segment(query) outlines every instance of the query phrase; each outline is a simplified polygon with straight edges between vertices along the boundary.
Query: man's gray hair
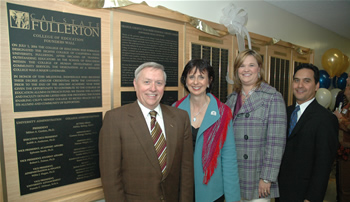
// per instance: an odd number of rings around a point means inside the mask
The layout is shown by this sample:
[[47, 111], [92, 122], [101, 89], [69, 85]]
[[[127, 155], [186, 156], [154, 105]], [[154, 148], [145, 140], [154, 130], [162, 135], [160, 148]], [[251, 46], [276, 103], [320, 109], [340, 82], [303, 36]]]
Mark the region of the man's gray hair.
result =
[[140, 72], [142, 72], [140, 71], [147, 67], [150, 67], [155, 69], [159, 69], [163, 71], [164, 77], [164, 81], [166, 82], [167, 75], [166, 74], [164, 68], [164, 66], [155, 62], [148, 62], [141, 64], [135, 71], [135, 78], [137, 81]]

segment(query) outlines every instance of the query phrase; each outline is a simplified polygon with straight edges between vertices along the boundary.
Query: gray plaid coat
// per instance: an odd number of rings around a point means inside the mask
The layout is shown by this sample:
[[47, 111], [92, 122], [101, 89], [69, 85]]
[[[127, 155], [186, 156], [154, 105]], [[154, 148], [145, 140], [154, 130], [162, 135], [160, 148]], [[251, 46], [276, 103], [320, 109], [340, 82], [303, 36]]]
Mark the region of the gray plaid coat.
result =
[[[285, 103], [281, 94], [277, 90], [266, 83], [261, 83], [260, 87], [247, 99], [233, 120], [233, 124], [237, 155], [238, 166], [240, 181], [241, 198], [249, 199], [259, 199], [258, 187], [260, 179], [272, 181], [270, 198], [274, 198], [279, 197], [279, 193], [277, 179], [281, 161], [285, 146], [286, 140], [286, 134], [287, 120]], [[236, 102], [238, 94], [234, 91], [228, 98], [226, 103], [231, 109], [234, 112]]]

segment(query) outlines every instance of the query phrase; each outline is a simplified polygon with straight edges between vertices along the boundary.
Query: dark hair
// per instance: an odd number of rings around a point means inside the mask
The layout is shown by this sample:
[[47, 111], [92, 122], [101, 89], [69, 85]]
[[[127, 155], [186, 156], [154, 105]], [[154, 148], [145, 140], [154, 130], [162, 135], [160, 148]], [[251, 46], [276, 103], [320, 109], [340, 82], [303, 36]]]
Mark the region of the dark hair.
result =
[[209, 83], [209, 87], [206, 90], [207, 93], [211, 91], [213, 83], [214, 83], [214, 70], [212, 66], [206, 60], [200, 59], [192, 59], [185, 65], [181, 78], [181, 82], [184, 86], [187, 92], [189, 92], [189, 90], [186, 85], [186, 79], [188, 74], [195, 68], [195, 73], [198, 71], [200, 71], [200, 73], [208, 72]]
[[248, 49], [245, 50], [240, 52], [239, 53], [235, 59], [234, 64], [234, 73], [233, 80], [234, 82], [233, 87], [233, 91], [237, 92], [238, 93], [240, 92], [242, 88], [242, 84], [239, 77], [238, 72], [238, 71], [240, 67], [244, 61], [248, 56], [252, 56], [255, 58], [260, 69], [260, 75], [258, 78], [258, 80], [255, 85], [257, 86], [255, 87], [260, 87], [260, 85], [262, 82], [266, 82], [264, 78], [264, 74], [265, 74], [263, 66], [263, 62], [262, 58], [260, 54], [254, 50]]
[[309, 69], [313, 71], [314, 73], [315, 84], [317, 84], [319, 81], [320, 75], [318, 67], [312, 64], [307, 63], [303, 63], [301, 64], [294, 69], [294, 72], [293, 79], [297, 71], [299, 71], [301, 69]]

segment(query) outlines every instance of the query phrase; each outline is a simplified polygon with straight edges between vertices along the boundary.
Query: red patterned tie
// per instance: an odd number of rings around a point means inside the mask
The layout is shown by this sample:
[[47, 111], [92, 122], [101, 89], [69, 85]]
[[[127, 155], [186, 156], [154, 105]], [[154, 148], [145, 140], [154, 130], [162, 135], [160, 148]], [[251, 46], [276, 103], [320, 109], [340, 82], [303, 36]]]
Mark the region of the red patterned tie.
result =
[[166, 142], [164, 136], [160, 127], [156, 119], [157, 112], [156, 111], [152, 111], [150, 112], [151, 118], [151, 134], [152, 136], [155, 149], [158, 156], [159, 163], [163, 174], [164, 175], [166, 171], [166, 157], [167, 153], [166, 146]]

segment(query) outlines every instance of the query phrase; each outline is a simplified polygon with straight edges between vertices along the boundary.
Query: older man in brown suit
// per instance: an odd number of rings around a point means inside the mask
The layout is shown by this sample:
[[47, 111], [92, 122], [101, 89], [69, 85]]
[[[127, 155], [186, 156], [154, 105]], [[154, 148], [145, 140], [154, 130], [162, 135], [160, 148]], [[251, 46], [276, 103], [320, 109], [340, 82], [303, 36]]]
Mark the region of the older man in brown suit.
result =
[[106, 201], [193, 201], [193, 153], [190, 123], [187, 112], [179, 109], [161, 104], [159, 104], [164, 92], [166, 77], [163, 65], [151, 62], [142, 64], [135, 71], [134, 87], [137, 95], [137, 100], [133, 103], [108, 111], [105, 116], [99, 139], [100, 165], [101, 178]]

